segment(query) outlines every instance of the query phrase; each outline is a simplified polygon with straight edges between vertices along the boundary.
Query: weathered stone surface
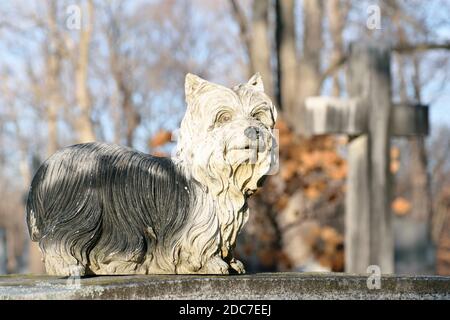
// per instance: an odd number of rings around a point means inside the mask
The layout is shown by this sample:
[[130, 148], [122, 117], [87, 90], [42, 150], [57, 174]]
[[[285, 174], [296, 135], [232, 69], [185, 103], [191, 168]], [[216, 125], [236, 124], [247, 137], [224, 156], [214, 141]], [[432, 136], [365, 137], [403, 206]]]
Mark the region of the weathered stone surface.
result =
[[32, 276], [16, 275], [0, 277], [0, 299], [200, 299], [204, 300], [209, 299], [450, 299], [450, 277], [434, 276], [405, 276], [383, 275], [381, 279], [381, 288], [369, 290], [367, 286], [367, 275], [353, 275], [330, 273], [262, 273], [262, 274], [227, 276], [171, 275], [100, 276], [81, 279], [79, 287], [75, 284], [69, 285], [67, 278], [50, 276]]

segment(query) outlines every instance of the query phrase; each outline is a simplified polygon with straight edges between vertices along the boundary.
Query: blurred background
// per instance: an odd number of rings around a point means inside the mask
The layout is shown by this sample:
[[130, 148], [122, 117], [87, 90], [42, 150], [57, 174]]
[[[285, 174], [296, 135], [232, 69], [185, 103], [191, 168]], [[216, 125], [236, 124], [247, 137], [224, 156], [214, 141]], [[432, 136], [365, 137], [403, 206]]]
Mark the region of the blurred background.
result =
[[315, 95], [346, 96], [345, 60], [349, 43], [371, 39], [403, 49], [392, 52], [393, 97], [396, 102], [413, 102], [429, 105], [431, 130], [427, 137], [393, 139], [390, 154], [394, 193], [391, 205], [395, 238], [395, 269], [397, 273], [450, 274], [450, 0], [388, 0], [384, 1], [316, 0], [148, 0], [124, 1], [70, 0], [4, 1], [0, 3], [0, 273], [42, 273], [43, 269], [37, 245], [30, 242], [25, 224], [24, 203], [32, 177], [39, 164], [60, 147], [95, 140], [124, 144], [152, 154], [169, 156], [175, 144], [173, 136], [184, 114], [184, 78], [187, 71], [228, 86], [244, 82], [257, 70], [262, 74], [266, 90], [280, 110], [280, 169], [251, 200], [250, 219], [238, 241], [237, 254], [250, 272], [273, 271], [344, 271], [344, 205], [347, 169], [347, 138], [343, 136], [324, 136], [308, 138], [298, 133], [296, 120], [302, 117], [300, 106], [306, 97]]

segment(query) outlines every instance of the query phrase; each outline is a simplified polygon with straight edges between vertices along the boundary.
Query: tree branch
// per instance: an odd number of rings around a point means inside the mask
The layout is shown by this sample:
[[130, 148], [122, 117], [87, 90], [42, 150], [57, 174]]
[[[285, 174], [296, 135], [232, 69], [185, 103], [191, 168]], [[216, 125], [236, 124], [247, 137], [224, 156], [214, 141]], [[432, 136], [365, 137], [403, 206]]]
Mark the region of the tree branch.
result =
[[246, 17], [242, 9], [236, 0], [230, 0], [233, 15], [235, 18], [240, 30], [240, 36], [243, 43], [245, 47], [247, 55], [250, 62], [251, 44], [250, 37], [248, 27], [248, 22]]
[[346, 56], [348, 55], [343, 55], [333, 62], [322, 72], [321, 77], [321, 83], [328, 77], [332, 75], [340, 68], [346, 63], [348, 57]]
[[395, 52], [400, 53], [408, 54], [421, 51], [433, 50], [437, 50], [441, 49], [446, 50], [450, 50], [450, 42], [445, 42], [447, 43], [430, 43], [408, 44], [400, 44], [396, 46], [392, 47]]

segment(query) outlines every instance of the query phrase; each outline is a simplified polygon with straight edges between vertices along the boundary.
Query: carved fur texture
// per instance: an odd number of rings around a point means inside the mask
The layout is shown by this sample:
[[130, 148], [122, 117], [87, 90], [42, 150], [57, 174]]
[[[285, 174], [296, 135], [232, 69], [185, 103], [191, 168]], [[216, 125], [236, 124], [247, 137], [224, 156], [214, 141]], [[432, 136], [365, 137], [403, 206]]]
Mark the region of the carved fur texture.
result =
[[276, 144], [273, 134], [276, 110], [263, 88], [261, 78], [258, 73], [247, 82], [230, 89], [188, 74], [185, 85], [187, 110], [181, 125], [176, 153], [172, 158], [155, 157], [126, 147], [102, 143], [90, 143], [71, 146], [60, 150], [43, 163], [33, 179], [27, 203], [27, 222], [31, 240], [39, 242], [47, 273], [54, 275], [128, 274], [181, 274], [198, 273], [213, 274], [244, 273], [244, 266], [233, 255], [237, 235], [248, 218], [247, 198], [253, 193], [277, 161]]

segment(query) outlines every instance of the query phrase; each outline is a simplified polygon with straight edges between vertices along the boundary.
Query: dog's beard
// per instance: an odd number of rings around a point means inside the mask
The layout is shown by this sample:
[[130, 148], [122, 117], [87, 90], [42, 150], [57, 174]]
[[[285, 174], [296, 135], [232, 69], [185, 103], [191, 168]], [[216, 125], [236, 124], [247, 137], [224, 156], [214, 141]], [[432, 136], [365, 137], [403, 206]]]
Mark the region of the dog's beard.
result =
[[216, 134], [206, 139], [195, 147], [191, 166], [193, 178], [206, 187], [217, 196], [229, 188], [232, 193], [239, 193], [239, 196], [252, 194], [257, 188], [259, 180], [269, 172], [273, 160], [272, 153], [273, 135], [265, 129], [262, 137], [255, 141], [248, 141], [241, 132], [234, 135], [222, 136]]

